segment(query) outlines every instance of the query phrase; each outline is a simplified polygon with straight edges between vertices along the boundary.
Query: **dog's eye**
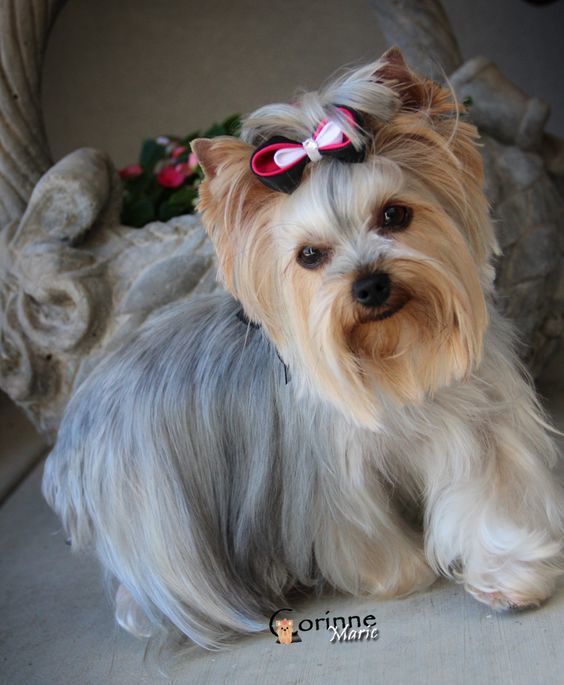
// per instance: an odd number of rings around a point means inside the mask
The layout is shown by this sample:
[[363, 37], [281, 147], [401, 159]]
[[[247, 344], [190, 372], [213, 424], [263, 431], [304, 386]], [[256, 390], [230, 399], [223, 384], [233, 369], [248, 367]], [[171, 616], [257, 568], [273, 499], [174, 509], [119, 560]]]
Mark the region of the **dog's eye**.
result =
[[329, 254], [329, 250], [321, 248], [317, 248], [312, 246], [305, 246], [299, 251], [297, 258], [298, 263], [303, 267], [309, 269], [315, 269], [320, 267], [327, 261]]
[[412, 210], [408, 207], [401, 205], [388, 205], [383, 208], [381, 217], [380, 226], [387, 229], [400, 230], [406, 228], [410, 223], [412, 216]]

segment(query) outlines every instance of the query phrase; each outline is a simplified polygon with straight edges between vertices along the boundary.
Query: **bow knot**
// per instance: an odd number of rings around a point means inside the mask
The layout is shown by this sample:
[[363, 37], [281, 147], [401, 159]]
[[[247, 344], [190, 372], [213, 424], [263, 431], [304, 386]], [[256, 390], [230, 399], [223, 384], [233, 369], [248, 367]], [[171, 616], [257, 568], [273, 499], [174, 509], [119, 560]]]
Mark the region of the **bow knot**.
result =
[[[251, 158], [251, 170], [260, 181], [274, 190], [290, 193], [299, 185], [305, 166], [310, 162], [319, 162], [325, 155], [351, 163], [362, 162], [365, 154], [364, 147], [359, 150], [355, 149], [345, 132], [337, 121], [324, 119], [320, 123], [311, 137], [299, 142], [280, 136], [269, 139], [255, 150]], [[360, 126], [360, 116], [355, 110], [339, 105], [337, 108], [353, 126]]]
[[302, 144], [303, 147], [307, 155], [311, 161], [315, 162], [321, 160], [321, 155], [319, 151], [319, 146], [314, 138], [307, 138]]

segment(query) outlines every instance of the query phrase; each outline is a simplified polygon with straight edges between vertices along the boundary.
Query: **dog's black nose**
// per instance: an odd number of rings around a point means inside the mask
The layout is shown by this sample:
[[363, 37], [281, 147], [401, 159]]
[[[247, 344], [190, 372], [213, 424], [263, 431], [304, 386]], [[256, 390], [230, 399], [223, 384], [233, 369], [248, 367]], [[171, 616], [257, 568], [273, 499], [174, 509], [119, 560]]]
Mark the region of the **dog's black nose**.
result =
[[391, 284], [389, 276], [383, 272], [376, 272], [371, 274], [360, 277], [353, 283], [352, 290], [353, 297], [357, 302], [366, 307], [378, 307], [385, 303], [390, 294]]

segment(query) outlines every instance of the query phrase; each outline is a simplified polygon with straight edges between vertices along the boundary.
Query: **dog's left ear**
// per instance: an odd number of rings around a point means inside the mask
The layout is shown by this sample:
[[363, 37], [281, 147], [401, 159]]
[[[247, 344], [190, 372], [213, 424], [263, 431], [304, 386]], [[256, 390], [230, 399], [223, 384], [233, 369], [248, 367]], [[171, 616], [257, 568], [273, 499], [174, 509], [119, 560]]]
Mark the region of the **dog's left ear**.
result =
[[394, 46], [388, 49], [378, 61], [378, 65], [373, 73], [373, 78], [391, 87], [399, 96], [403, 107], [416, 110], [428, 106], [434, 91], [438, 86], [431, 81], [418, 76], [409, 68], [400, 49]]
[[379, 61], [383, 62], [391, 68], [395, 67], [399, 68], [408, 69], [408, 67], [404, 57], [400, 49], [396, 46], [392, 46], [382, 55]]

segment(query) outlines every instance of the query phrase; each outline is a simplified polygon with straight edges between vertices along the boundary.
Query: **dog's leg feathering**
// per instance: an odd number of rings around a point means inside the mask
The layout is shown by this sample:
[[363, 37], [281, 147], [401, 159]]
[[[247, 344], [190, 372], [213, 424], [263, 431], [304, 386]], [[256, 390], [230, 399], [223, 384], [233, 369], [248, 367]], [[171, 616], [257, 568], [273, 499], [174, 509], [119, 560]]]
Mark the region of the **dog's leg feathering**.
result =
[[563, 495], [561, 487], [552, 471], [557, 459], [557, 452], [532, 388], [519, 372], [504, 323], [498, 320], [498, 331], [490, 336], [488, 353], [473, 389], [474, 420], [462, 421], [451, 416], [443, 422], [440, 440], [426, 464], [427, 514], [427, 554], [431, 564], [465, 584], [466, 589], [479, 600], [497, 609], [522, 608], [539, 605], [553, 593], [557, 579], [563, 572], [562, 542], [564, 526]]

